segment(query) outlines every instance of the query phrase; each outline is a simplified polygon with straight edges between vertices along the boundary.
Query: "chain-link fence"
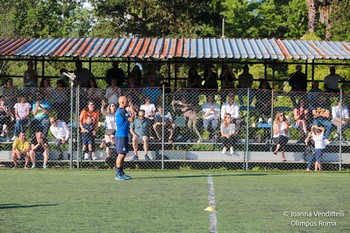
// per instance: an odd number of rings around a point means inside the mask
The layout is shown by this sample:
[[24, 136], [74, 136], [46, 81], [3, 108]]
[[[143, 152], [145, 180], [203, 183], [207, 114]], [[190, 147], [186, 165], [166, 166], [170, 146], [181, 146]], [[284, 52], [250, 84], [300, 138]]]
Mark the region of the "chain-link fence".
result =
[[[167, 88], [150, 88], [130, 89], [110, 88], [104, 89], [30, 88], [4, 90], [0, 105], [1, 142], [0, 163], [4, 166], [31, 167], [33, 163], [39, 167], [113, 168], [116, 157], [114, 135], [116, 126], [114, 114], [118, 106], [117, 100], [120, 95], [125, 95], [134, 107], [137, 118], [131, 126], [129, 138], [129, 152], [126, 157], [126, 166], [132, 168], [170, 168], [189, 167], [198, 169], [219, 168], [252, 169], [312, 169], [320, 163], [323, 170], [337, 170], [348, 169], [350, 162], [349, 141], [349, 116], [347, 106], [349, 101], [348, 94], [315, 92], [301, 93], [289, 93], [271, 90], [265, 82], [257, 89], [208, 90], [198, 89], [183, 89], [174, 91]], [[21, 146], [22, 151], [13, 154], [12, 147]], [[26, 151], [24, 144], [26, 139], [32, 147]], [[21, 131], [26, 137], [22, 138]]]

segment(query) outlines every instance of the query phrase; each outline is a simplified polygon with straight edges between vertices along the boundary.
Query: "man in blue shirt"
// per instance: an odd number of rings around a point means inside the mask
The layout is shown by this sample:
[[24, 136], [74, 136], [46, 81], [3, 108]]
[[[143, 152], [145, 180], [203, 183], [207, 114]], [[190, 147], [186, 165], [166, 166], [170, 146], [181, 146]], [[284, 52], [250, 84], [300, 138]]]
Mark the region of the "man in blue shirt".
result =
[[[115, 178], [117, 180], [127, 180], [131, 178], [131, 177], [125, 174], [123, 170], [123, 166], [125, 157], [128, 152], [128, 144], [129, 138], [128, 140], [130, 124], [134, 121], [135, 113], [134, 115], [134, 110], [132, 105], [128, 103], [127, 99], [124, 95], [118, 98], [119, 106], [115, 114], [117, 129], [115, 135], [115, 143], [118, 155], [116, 162], [117, 171]], [[129, 106], [129, 113], [124, 109]]]
[[51, 109], [51, 103], [48, 101], [43, 99], [43, 94], [39, 92], [37, 92], [37, 100], [33, 103], [32, 108], [32, 112], [34, 116], [34, 118], [31, 123], [30, 127], [32, 131], [32, 135], [39, 131], [42, 131], [44, 137], [46, 138], [50, 124], [49, 121], [49, 116]]

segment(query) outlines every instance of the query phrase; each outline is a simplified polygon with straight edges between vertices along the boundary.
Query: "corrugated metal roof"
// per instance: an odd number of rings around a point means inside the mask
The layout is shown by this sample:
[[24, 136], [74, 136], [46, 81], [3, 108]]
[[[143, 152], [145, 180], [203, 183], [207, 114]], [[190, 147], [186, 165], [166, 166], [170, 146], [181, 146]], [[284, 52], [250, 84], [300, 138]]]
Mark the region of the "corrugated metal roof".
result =
[[302, 60], [311, 59], [339, 59], [346, 60], [350, 59], [350, 42], [315, 41], [299, 40], [263, 39], [220, 38], [197, 38], [193, 39], [177, 38], [140, 38], [72, 38], [50, 39], [0, 39], [0, 56], [38, 56], [61, 57], [80, 57], [89, 58], [110, 57], [125, 58], [129, 57], [136, 58], [155, 58], [160, 59], [183, 58], [219, 58], [248, 59], [275, 59], [279, 60], [290, 59], [298, 59]]

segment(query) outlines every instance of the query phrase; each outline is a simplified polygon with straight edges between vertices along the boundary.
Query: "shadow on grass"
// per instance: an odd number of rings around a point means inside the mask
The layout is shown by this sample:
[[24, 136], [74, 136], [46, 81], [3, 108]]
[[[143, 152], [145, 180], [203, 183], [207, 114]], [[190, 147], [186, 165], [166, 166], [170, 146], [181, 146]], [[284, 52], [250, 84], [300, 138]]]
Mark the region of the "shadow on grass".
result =
[[246, 177], [264, 176], [269, 175], [271, 174], [260, 173], [256, 174], [219, 174], [215, 175], [211, 174], [193, 175], [189, 175], [165, 176], [156, 176], [142, 177], [138, 177], [134, 179], [169, 179], [176, 178], [174, 179], [197, 178], [201, 178], [210, 176], [215, 177], [243, 177], [248, 176]]
[[58, 204], [42, 204], [30, 205], [14, 204], [0, 204], [0, 210], [3, 209], [8, 209], [25, 208], [32, 208], [36, 207], [51, 206], [55, 206]]

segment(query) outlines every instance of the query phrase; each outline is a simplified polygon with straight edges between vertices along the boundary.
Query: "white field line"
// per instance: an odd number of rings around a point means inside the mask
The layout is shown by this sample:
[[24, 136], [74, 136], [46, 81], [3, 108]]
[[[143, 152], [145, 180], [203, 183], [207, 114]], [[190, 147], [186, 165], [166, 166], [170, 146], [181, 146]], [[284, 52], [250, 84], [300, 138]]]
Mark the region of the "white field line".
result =
[[215, 208], [213, 212], [209, 212], [209, 217], [210, 221], [209, 230], [210, 233], [217, 233], [217, 226], [216, 209], [214, 195], [214, 187], [213, 180], [211, 175], [208, 175], [208, 195], [209, 207]]

